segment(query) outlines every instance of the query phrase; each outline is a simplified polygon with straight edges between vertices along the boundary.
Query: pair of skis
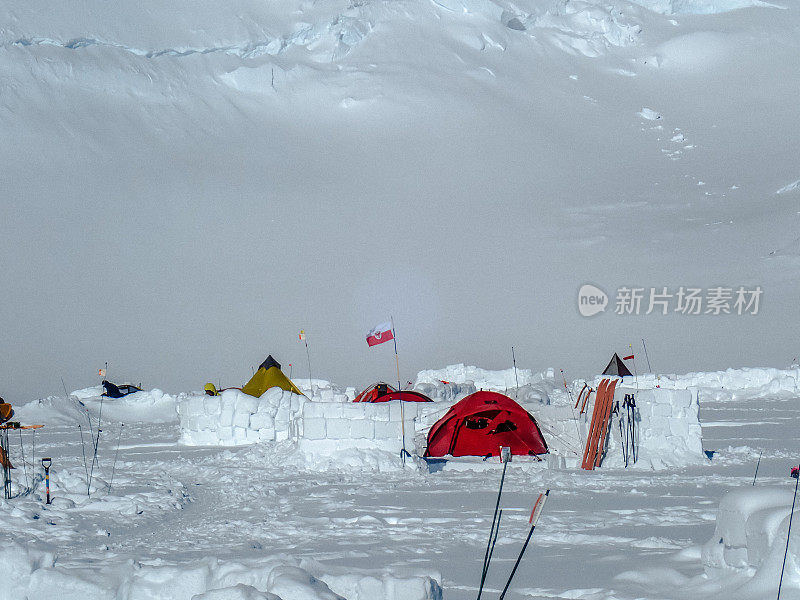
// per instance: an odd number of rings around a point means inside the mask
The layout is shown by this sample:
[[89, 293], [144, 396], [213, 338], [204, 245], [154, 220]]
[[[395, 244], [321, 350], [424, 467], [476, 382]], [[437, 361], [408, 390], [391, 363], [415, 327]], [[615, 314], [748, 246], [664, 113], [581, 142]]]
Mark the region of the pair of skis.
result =
[[618, 380], [603, 379], [597, 388], [596, 397], [582, 462], [582, 469], [587, 470], [592, 470], [600, 464], [604, 447], [610, 426], [615, 390]]

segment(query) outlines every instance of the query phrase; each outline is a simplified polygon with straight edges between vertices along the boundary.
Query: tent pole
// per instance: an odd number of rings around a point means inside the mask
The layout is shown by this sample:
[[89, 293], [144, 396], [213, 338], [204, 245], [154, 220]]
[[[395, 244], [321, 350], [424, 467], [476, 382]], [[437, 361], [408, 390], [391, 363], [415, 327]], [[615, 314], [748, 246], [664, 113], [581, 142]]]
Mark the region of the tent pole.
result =
[[514, 347], [512, 344], [512, 360], [514, 368], [514, 370], [516, 385], [515, 400], [518, 400], [518, 396], [519, 386], [515, 357]]
[[642, 337], [642, 342], [648, 366], [648, 370], [651, 374], [652, 373], [652, 369], [650, 364], [649, 357], [646, 347], [645, 341]]
[[[408, 453], [405, 446], [405, 428], [404, 407], [402, 395], [400, 393], [401, 419], [401, 426], [402, 446], [401, 457], [403, 466], [405, 466], [405, 458]], [[397, 348], [397, 342], [395, 328], [393, 320], [393, 316], [390, 316], [394, 346], [396, 362], [396, 369], [398, 385], [398, 392], [401, 392], [399, 365], [399, 358]]]

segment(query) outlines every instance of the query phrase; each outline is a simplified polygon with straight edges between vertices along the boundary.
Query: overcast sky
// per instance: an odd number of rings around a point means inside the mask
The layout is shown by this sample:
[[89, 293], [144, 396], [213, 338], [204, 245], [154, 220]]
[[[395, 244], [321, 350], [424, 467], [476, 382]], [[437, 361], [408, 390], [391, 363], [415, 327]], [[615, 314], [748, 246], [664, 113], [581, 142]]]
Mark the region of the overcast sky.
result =
[[[800, 189], [774, 193], [800, 178], [798, 125], [797, 8], [737, 11], [700, 19], [633, 12], [645, 32], [627, 47], [609, 46], [596, 58], [562, 50], [543, 33], [513, 31], [489, 14], [468, 22], [448, 12], [436, 26], [434, 5], [416, 8], [403, 18], [379, 3], [354, 15], [374, 27], [346, 53], [336, 45], [324, 62], [307, 47], [274, 57], [242, 58], [226, 53], [149, 57], [107, 46], [4, 45], [0, 49], [0, 72], [7, 83], [0, 93], [0, 243], [4, 277], [0, 300], [5, 351], [0, 372], [0, 395], [15, 403], [64, 391], [97, 384], [97, 370], [109, 362], [109, 378], [174, 392], [201, 388], [206, 381], [240, 386], [270, 352], [296, 378], [308, 376], [305, 350], [296, 333], [307, 330], [313, 376], [356, 387], [396, 377], [391, 345], [367, 348], [365, 332], [391, 315], [396, 321], [402, 380], [413, 380], [418, 370], [461, 362], [494, 369], [510, 367], [512, 344], [520, 367], [564, 369], [569, 378], [598, 373], [614, 351], [637, 353], [637, 368], [645, 369], [640, 340], [645, 337], [653, 371], [680, 372], [740, 366], [788, 366], [800, 351], [797, 343]], [[694, 316], [679, 314], [613, 315], [616, 292], [621, 287], [763, 288], [758, 315]], [[81, 28], [30, 11], [9, 34], [70, 39]], [[591, 282], [610, 294], [607, 312], [588, 319], [578, 314], [578, 288]], [[145, 48], [167, 47], [168, 26], [137, 41], [134, 25], [122, 37]], [[462, 31], [481, 29], [506, 49], [477, 48]], [[221, 24], [205, 43], [212, 45], [239, 34]], [[121, 36], [99, 17], [84, 30]], [[653, 121], [641, 115], [645, 106], [660, 116]], [[646, 62], [656, 52], [661, 66]]]

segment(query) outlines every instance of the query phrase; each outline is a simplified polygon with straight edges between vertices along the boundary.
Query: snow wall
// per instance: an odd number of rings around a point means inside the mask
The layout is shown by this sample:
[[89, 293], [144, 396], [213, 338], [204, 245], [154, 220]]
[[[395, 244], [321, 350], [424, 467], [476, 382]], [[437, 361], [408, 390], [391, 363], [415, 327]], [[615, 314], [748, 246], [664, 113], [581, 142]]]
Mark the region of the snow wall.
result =
[[[615, 391], [615, 400], [622, 408], [626, 394], [633, 395], [636, 405], [634, 410], [639, 439], [637, 466], [656, 469], [706, 462], [702, 444], [702, 430], [699, 418], [699, 398], [697, 389], [673, 390], [655, 388], [647, 390], [619, 387]], [[610, 467], [623, 467], [624, 463], [622, 448], [623, 440], [619, 425], [621, 415], [613, 415], [606, 452], [602, 465]]]
[[296, 422], [303, 404], [308, 401], [305, 397], [275, 387], [267, 390], [259, 399], [234, 389], [224, 391], [218, 396], [196, 394], [179, 396], [177, 406], [181, 431], [180, 443], [187, 445], [240, 445], [258, 442], [287, 440], [297, 438]]
[[[671, 374], [655, 374], [649, 373], [641, 374], [636, 377], [624, 377], [624, 384], [628, 387], [674, 389], [699, 388], [701, 395], [725, 391], [734, 400], [738, 393], [753, 397], [771, 395], [782, 395], [793, 396], [800, 393], [800, 367], [793, 367], [789, 369], [763, 368], [742, 368], [711, 372], [696, 372], [679, 375]], [[601, 376], [598, 376], [594, 382], [598, 383]]]
[[[626, 394], [634, 394], [635, 404], [634, 417], [638, 439], [638, 454], [636, 463], [629, 459], [628, 468], [660, 469], [698, 463], [705, 461], [702, 445], [702, 431], [699, 419], [699, 403], [697, 390], [639, 389], [616, 387], [614, 400], [622, 408]], [[547, 442], [551, 454], [559, 458], [551, 464], [572, 468], [580, 466], [594, 408], [595, 393], [591, 397], [582, 416], [579, 408], [575, 410], [573, 398], [577, 400], [577, 393], [572, 396], [553, 394], [553, 401], [550, 405], [525, 406], [535, 417]], [[625, 431], [627, 411], [620, 409], [620, 413], [612, 414], [610, 427], [600, 468], [615, 468], [624, 467], [623, 449], [623, 435], [620, 429], [620, 417]]]
[[[181, 427], [181, 442], [188, 445], [239, 445], [292, 439], [304, 451], [321, 454], [351, 449], [376, 449], [396, 454], [403, 448], [420, 455], [425, 451], [427, 433], [432, 425], [446, 413], [453, 404], [479, 389], [506, 392], [533, 415], [542, 430], [552, 455], [551, 465], [574, 468], [580, 465], [594, 402], [589, 404], [587, 412], [576, 419], [574, 397], [556, 383], [553, 368], [533, 375], [529, 370], [517, 370], [521, 388], [507, 387], [516, 380], [513, 369], [492, 371], [462, 365], [451, 365], [443, 369], [421, 371], [413, 388], [433, 398], [434, 402], [424, 403], [400, 403], [354, 403], [349, 401], [354, 392], [315, 381], [314, 401], [274, 387], [258, 399], [236, 390], [227, 390], [217, 397], [197, 394], [178, 396], [177, 406]], [[636, 390], [629, 387], [619, 387], [614, 398], [622, 405], [625, 394], [635, 394], [637, 405], [635, 415], [639, 438], [636, 468], [659, 469], [704, 461], [699, 413], [698, 391], [694, 389], [669, 389], [658, 387]], [[622, 451], [623, 439], [619, 427], [619, 415], [614, 415], [601, 467], [624, 467]]]
[[352, 569], [345, 573], [330, 569], [314, 561], [304, 560], [300, 561], [288, 556], [275, 556], [239, 561], [221, 561], [215, 558], [207, 558], [185, 564], [162, 561], [157, 565], [143, 564], [133, 560], [106, 563], [101, 571], [92, 565], [84, 569], [61, 567], [54, 552], [40, 550], [11, 543], [0, 548], [0, 559], [9, 571], [0, 598], [15, 600], [56, 596], [62, 600], [216, 600], [442, 600], [439, 573], [397, 572]]
[[277, 388], [270, 388], [259, 399], [235, 390], [226, 390], [218, 396], [199, 395], [180, 395], [177, 405], [181, 430], [180, 443], [187, 445], [217, 445], [232, 446], [263, 442], [293, 440], [303, 450], [320, 453], [356, 448], [385, 450], [397, 454], [403, 446], [403, 432], [405, 432], [405, 448], [415, 451], [422, 416], [432, 413], [445, 412], [451, 404], [404, 402], [368, 403], [310, 401], [306, 398]]
[[415, 450], [415, 439], [419, 418], [424, 412], [426, 407], [435, 403], [399, 402], [371, 403], [336, 403], [308, 402], [303, 405], [298, 440], [300, 449], [323, 453], [353, 448], [374, 448], [396, 453], [400, 452], [405, 441], [405, 447], [411, 451]]
[[[786, 548], [788, 526], [793, 497], [794, 486], [788, 483], [785, 488], [750, 486], [728, 492], [720, 502], [714, 535], [702, 548], [702, 561], [708, 577], [724, 577], [728, 574], [735, 573], [753, 577], [743, 586], [742, 591], [765, 594], [775, 592]], [[800, 539], [792, 535], [783, 583], [784, 588], [800, 589]], [[794, 519], [793, 525], [797, 525], [798, 520]]]

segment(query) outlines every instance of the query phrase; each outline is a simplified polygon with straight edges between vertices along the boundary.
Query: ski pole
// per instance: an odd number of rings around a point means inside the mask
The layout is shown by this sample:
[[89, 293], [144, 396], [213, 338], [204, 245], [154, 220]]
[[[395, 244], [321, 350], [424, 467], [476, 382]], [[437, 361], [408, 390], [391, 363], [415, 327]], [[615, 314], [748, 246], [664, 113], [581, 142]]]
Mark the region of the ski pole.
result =
[[[23, 439], [22, 438], [22, 430], [18, 428], [20, 446], [25, 482], [26, 488], [31, 489], [28, 485], [29, 483], [27, 471], [27, 463], [25, 459]], [[33, 464], [32, 467], [33, 470]]]
[[763, 448], [760, 452], [756, 468], [752, 485], [755, 486], [758, 471], [760, 463], [761, 458], [763, 453]]
[[479, 588], [478, 597], [480, 598], [489, 568], [499, 531], [500, 522], [502, 517], [503, 510], [500, 508], [498, 515], [496, 526], [494, 529], [494, 535], [491, 541], [491, 548], [489, 552], [488, 557], [484, 565], [481, 583]]
[[50, 491], [50, 484], [49, 471], [51, 464], [51, 458], [46, 457], [41, 459], [41, 463], [45, 471], [46, 489], [46, 504], [51, 504]]
[[118, 441], [114, 461], [112, 466], [112, 470], [109, 484], [108, 489], [108, 493], [110, 494], [112, 488], [114, 475], [115, 471], [115, 467], [117, 460], [119, 449], [122, 430], [125, 424], [121, 422], [118, 437]]
[[508, 462], [510, 461], [510, 448], [507, 453], [501, 446], [501, 456], [504, 464], [497, 498], [490, 531], [484, 558], [481, 581], [480, 580], [479, 592], [476, 600], [480, 600], [484, 583], [488, 570], [488, 564], [490, 549], [495, 530], [500, 501]]
[[[576, 426], [576, 430], [578, 437], [578, 441], [582, 444], [582, 438], [578, 418], [575, 413], [575, 408], [572, 408], [573, 420], [574, 418]], [[570, 399], [570, 405], [572, 405], [573, 396], [570, 390], [567, 385], [567, 383], [563, 369], [560, 369], [562, 376], [563, 383], [566, 390]], [[577, 408], [577, 402], [575, 406]]]
[[549, 488], [544, 494], [540, 494], [533, 508], [530, 519], [531, 527], [525, 542], [516, 561], [506, 584], [498, 600], [503, 600], [506, 594], [514, 576], [532, 536], [546, 501], [549, 495]]
[[501, 520], [502, 519], [503, 509], [499, 509], [498, 516], [490, 551], [486, 564], [485, 569], [485, 573], [488, 574], [488, 572], [493, 553], [499, 533], [499, 529]]
[[800, 467], [793, 467], [791, 470], [791, 476], [797, 480], [796, 482], [792, 506], [790, 516], [788, 527], [786, 547], [783, 559], [783, 561], [777, 596], [777, 600], [780, 600], [780, 596], [785, 567], [789, 546], [792, 522], [794, 511], [798, 488], [798, 484], [800, 484]]
[[87, 485], [87, 495], [89, 495], [89, 473], [86, 458], [84, 438], [82, 432], [82, 428], [80, 424], [78, 424], [79, 429], [81, 438], [83, 459], [85, 469]]

